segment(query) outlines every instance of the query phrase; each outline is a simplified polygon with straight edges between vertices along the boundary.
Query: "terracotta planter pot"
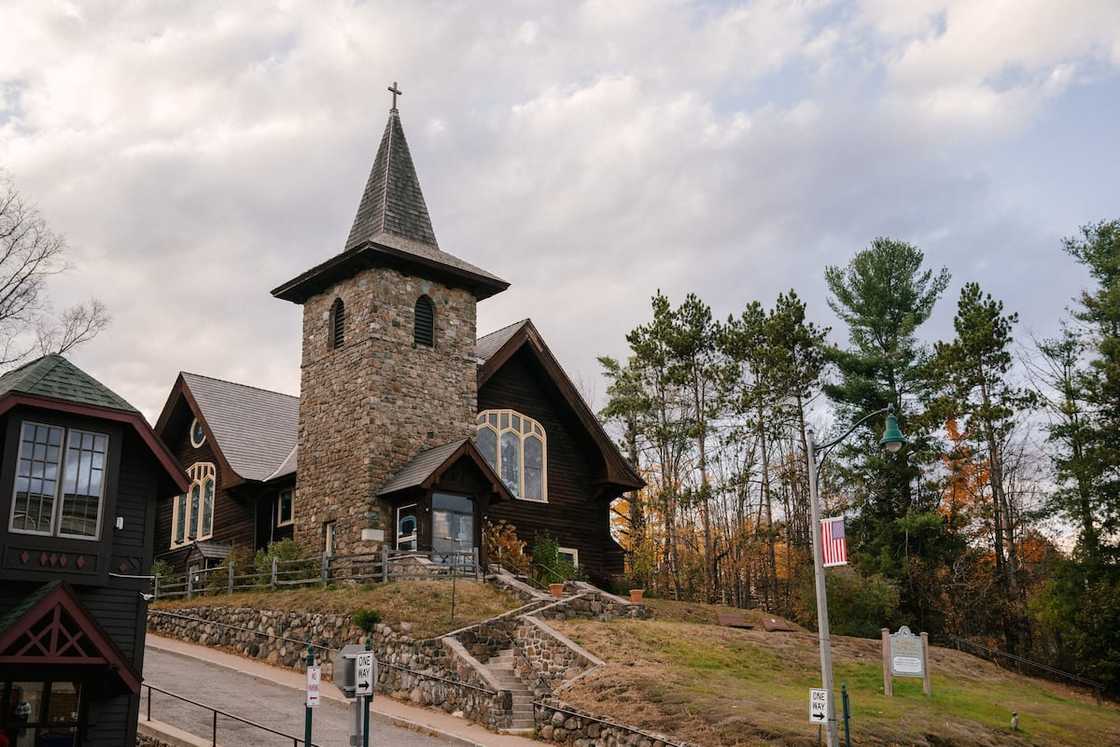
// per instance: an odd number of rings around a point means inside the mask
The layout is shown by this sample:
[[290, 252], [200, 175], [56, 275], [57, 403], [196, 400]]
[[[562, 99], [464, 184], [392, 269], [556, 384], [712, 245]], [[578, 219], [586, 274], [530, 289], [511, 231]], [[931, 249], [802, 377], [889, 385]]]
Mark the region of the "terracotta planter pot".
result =
[[643, 600], [644, 589], [630, 589], [629, 592], [630, 598], [630, 602], [634, 604], [641, 604]]
[[549, 590], [553, 597], [560, 598], [564, 595], [564, 589], [565, 585], [562, 583], [550, 583], [549, 586]]

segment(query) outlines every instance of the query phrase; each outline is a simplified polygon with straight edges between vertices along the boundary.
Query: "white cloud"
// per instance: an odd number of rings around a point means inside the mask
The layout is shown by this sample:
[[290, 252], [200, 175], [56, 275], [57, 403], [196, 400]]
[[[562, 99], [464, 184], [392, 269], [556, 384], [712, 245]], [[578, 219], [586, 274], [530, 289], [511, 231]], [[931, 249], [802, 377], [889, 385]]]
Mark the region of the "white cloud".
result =
[[[977, 242], [994, 253], [997, 235], [1037, 248], [1054, 238], [1038, 229], [1038, 205], [1009, 204], [973, 149], [999, 146], [1085, 81], [1113, 80], [1120, 56], [1113, 2], [1059, 12], [1046, 1], [1004, 10], [991, 3], [862, 3], [857, 10], [829, 2], [587, 2], [576, 4], [271, 2], [59, 6], [30, 1], [0, 7], [0, 161], [70, 242], [78, 269], [52, 286], [59, 305], [97, 294], [117, 319], [112, 329], [78, 358], [152, 416], [180, 368], [293, 391], [298, 384], [298, 309], [269, 297], [268, 289], [341, 249], [384, 124], [388, 82], [400, 80], [402, 117], [442, 246], [513, 281], [513, 288], [480, 306], [481, 331], [532, 315], [575, 378], [593, 379], [595, 353], [622, 353], [622, 334], [645, 314], [653, 290], [698, 291], [722, 314], [793, 285], [824, 315], [819, 271], [883, 232], [927, 242], [936, 260], [969, 271]], [[1009, 284], [1042, 261], [1020, 247]]]

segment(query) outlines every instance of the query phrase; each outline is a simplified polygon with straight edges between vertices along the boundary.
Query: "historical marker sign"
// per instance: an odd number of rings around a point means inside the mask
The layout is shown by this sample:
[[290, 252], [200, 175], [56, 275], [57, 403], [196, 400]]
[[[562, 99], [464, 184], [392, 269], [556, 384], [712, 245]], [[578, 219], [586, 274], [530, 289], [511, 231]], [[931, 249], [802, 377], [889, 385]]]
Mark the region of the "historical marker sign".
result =
[[809, 720], [811, 724], [823, 724], [827, 722], [829, 717], [827, 691], [824, 689], [810, 689], [809, 712]]
[[373, 691], [374, 669], [374, 657], [373, 652], [361, 652], [355, 658], [355, 695], [360, 696], [367, 696], [372, 695]]
[[320, 700], [321, 667], [317, 665], [307, 666], [306, 699], [306, 707], [318, 707]]
[[890, 656], [891, 668], [893, 676], [912, 677], [922, 677], [924, 672], [924, 661], [922, 641], [920, 637], [911, 633], [908, 627], [904, 626], [890, 636]]
[[927, 695], [931, 695], [931, 686], [928, 662], [928, 638], [926, 632], [916, 636], [906, 626], [902, 626], [896, 633], [890, 633], [888, 629], [882, 629], [884, 691], [887, 696], [893, 695], [893, 677], [908, 677], [921, 678], [923, 682], [923, 692]]

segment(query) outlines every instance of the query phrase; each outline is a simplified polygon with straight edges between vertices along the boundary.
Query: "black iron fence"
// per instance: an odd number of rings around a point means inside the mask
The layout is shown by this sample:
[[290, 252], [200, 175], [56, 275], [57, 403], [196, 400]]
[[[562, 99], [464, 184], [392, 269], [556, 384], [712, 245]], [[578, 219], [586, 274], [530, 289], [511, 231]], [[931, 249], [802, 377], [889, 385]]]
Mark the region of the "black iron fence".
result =
[[1093, 691], [1098, 704], [1102, 703], [1104, 687], [1102, 683], [1068, 672], [1028, 658], [984, 646], [962, 638], [946, 634], [944, 645], [988, 660], [1002, 667], [1024, 675], [1031, 675], [1062, 682]]
[[[145, 682], [142, 686], [147, 689], [146, 708], [146, 721], [152, 722], [153, 700], [153, 691], [209, 712], [211, 716], [211, 732], [210, 737], [212, 747], [217, 747], [219, 718], [228, 719], [261, 731], [277, 736], [292, 740], [293, 747], [297, 747], [304, 743], [302, 735], [298, 736], [285, 733], [246, 718], [241, 717], [160, 688]], [[311, 747], [321, 747], [312, 743]]]

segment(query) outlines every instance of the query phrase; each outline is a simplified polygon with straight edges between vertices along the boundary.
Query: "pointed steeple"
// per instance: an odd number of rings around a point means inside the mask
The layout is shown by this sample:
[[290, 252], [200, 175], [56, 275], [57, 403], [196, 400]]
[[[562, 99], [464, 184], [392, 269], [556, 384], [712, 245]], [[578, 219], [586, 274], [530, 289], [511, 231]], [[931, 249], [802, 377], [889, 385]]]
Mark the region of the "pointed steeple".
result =
[[391, 234], [434, 247], [438, 245], [403, 130], [398, 110], [394, 107], [390, 113], [355, 219], [345, 246], [348, 250], [372, 240], [381, 233]]

